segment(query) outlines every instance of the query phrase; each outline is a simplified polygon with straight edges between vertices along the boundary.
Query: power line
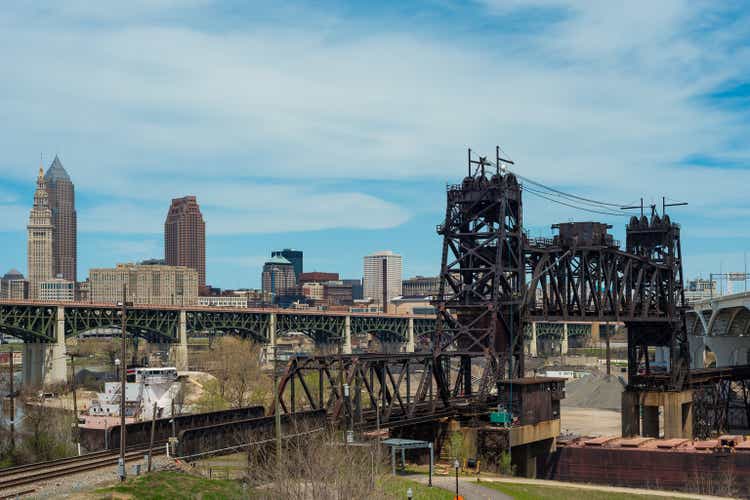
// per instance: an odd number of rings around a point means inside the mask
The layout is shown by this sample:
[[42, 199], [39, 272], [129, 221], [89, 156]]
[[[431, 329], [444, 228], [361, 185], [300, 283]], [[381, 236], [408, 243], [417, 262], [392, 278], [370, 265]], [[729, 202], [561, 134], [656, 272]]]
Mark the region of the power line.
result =
[[527, 186], [524, 186], [523, 190], [552, 202], [556, 203], [575, 209], [587, 212], [605, 215], [616, 216], [622, 216], [629, 217], [629, 214], [610, 211], [599, 210], [586, 207], [583, 207], [552, 198], [538, 191], [532, 189]]
[[558, 194], [567, 197], [592, 204], [613, 207], [620, 209], [624, 205], [595, 200], [588, 198], [564, 192], [554, 188], [548, 186], [515, 173], [513, 174], [526, 182], [530, 183], [547, 190]]

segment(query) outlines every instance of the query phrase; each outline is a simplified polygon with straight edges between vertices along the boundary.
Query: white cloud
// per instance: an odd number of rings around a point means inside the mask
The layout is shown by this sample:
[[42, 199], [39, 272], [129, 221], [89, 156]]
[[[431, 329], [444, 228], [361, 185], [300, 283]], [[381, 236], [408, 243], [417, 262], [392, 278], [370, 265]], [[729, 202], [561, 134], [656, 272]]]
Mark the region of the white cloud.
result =
[[[329, 25], [249, 27], [243, 31], [203, 31], [187, 23], [162, 22], [151, 14], [170, 12], [171, 0], [152, 8], [149, 2], [139, 2], [123, 24], [86, 24], [119, 11], [100, 7], [88, 13], [78, 1], [47, 17], [34, 17], [20, 8], [0, 22], [0, 53], [8, 70], [0, 82], [0, 110], [13, 126], [0, 135], [0, 146], [8, 155], [2, 176], [30, 179], [33, 175], [32, 153], [43, 144], [64, 144], [63, 157], [80, 190], [124, 199], [82, 216], [81, 230], [104, 231], [121, 219], [123, 231], [160, 232], [168, 195], [197, 194], [213, 233], [283, 231], [337, 227], [389, 227], [407, 220], [406, 210], [384, 200], [357, 192], [337, 193], [315, 188], [315, 178], [394, 179], [413, 176], [455, 181], [463, 172], [463, 148], [469, 145], [486, 152], [499, 142], [510, 152], [522, 174], [599, 198], [630, 203], [645, 194], [691, 200], [688, 211], [709, 210], [723, 203], [743, 204], [750, 172], [674, 166], [692, 153], [737, 155], [746, 162], [747, 152], [727, 152], [730, 142], [746, 135], [746, 129], [729, 110], [708, 108], [697, 98], [724, 80], [747, 75], [749, 55], [734, 42], [748, 30], [738, 19], [708, 37], [694, 31], [714, 22], [714, 3], [672, 0], [620, 2], [549, 0], [484, 2], [488, 9], [500, 16], [533, 6], [562, 9], [566, 16], [540, 33], [509, 33], [483, 47], [465, 41], [380, 29], [358, 34], [341, 30], [348, 20], [331, 17]], [[286, 184], [266, 186], [247, 181], [253, 177], [311, 180], [308, 190]], [[540, 204], [537, 213], [526, 218], [548, 224], [569, 212]], [[59, 13], [67, 22], [50, 22]], [[218, 176], [233, 184], [216, 184]]]
[[123, 185], [123, 190], [137, 195], [141, 202], [113, 202], [90, 208], [80, 214], [79, 230], [85, 232], [140, 233], [161, 233], [168, 206], [164, 204], [169, 198], [197, 193], [209, 234], [269, 233], [339, 228], [381, 229], [397, 226], [407, 221], [410, 214], [401, 207], [370, 195], [354, 192], [319, 192], [309, 188], [285, 185], [263, 185], [251, 183], [226, 184], [213, 182], [203, 184], [190, 182], [171, 185], [172, 193], [148, 185], [138, 190], [137, 183]]

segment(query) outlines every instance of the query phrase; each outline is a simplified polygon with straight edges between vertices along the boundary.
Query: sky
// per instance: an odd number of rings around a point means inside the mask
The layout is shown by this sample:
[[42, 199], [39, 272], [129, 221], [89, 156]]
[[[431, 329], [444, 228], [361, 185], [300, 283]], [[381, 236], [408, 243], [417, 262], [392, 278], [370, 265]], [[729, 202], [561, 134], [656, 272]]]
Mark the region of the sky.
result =
[[[662, 196], [690, 203], [669, 212], [681, 225], [686, 276], [743, 269], [745, 252], [750, 249], [749, 157], [750, 107], [750, 8], [736, 2], [674, 0], [611, 2], [592, 0], [363, 1], [267, 2], [194, 0], [138, 0], [123, 2], [69, 0], [65, 2], [14, 2], [0, 9], [0, 272], [16, 267], [26, 274], [26, 230], [40, 158], [46, 168], [57, 153], [76, 186], [80, 281], [93, 268], [163, 256], [163, 224], [171, 198], [196, 194], [206, 221], [207, 282], [221, 288], [260, 287], [261, 266], [272, 250], [289, 247], [305, 251], [305, 270], [335, 271], [348, 278], [362, 276], [362, 256], [385, 248], [404, 255], [404, 276], [438, 274], [442, 244], [434, 229], [444, 218], [446, 184], [459, 183], [466, 170], [466, 148], [491, 156], [500, 144], [520, 175], [565, 191], [617, 204], [660, 203]], [[549, 235], [552, 222], [598, 220], [611, 223], [616, 237], [623, 239], [627, 216], [593, 214], [552, 203], [524, 192], [524, 223], [532, 235]]]

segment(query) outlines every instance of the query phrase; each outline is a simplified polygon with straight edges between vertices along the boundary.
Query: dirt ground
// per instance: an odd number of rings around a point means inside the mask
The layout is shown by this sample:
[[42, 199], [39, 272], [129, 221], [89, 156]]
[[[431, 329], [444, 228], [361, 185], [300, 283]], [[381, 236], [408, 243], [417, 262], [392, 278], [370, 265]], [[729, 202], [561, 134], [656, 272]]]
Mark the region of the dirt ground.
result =
[[562, 434], [572, 434], [584, 436], [609, 436], [621, 434], [621, 416], [619, 411], [587, 408], [567, 407], [563, 406], [561, 409], [561, 426]]

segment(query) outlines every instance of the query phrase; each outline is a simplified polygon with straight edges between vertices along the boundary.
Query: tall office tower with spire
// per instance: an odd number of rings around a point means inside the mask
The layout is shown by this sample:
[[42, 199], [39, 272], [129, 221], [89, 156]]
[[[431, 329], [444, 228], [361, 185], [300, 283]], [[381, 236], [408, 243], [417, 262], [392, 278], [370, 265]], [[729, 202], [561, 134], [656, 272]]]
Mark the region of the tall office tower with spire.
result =
[[49, 204], [52, 214], [53, 236], [53, 270], [54, 276], [60, 275], [63, 279], [76, 283], [77, 278], [77, 217], [75, 207], [75, 197], [74, 186], [57, 155], [45, 175], [46, 188], [49, 200]]
[[198, 287], [204, 287], [206, 283], [205, 272], [205, 223], [195, 196], [184, 196], [186, 197], [173, 199], [165, 223], [165, 257], [167, 265], [174, 266], [185, 266], [198, 271]]
[[34, 198], [34, 204], [30, 212], [28, 228], [28, 246], [27, 253], [28, 265], [29, 299], [36, 300], [39, 296], [39, 287], [41, 282], [52, 279], [54, 275], [52, 211], [49, 206], [48, 194], [43, 169], [40, 165], [37, 181], [37, 186]]

